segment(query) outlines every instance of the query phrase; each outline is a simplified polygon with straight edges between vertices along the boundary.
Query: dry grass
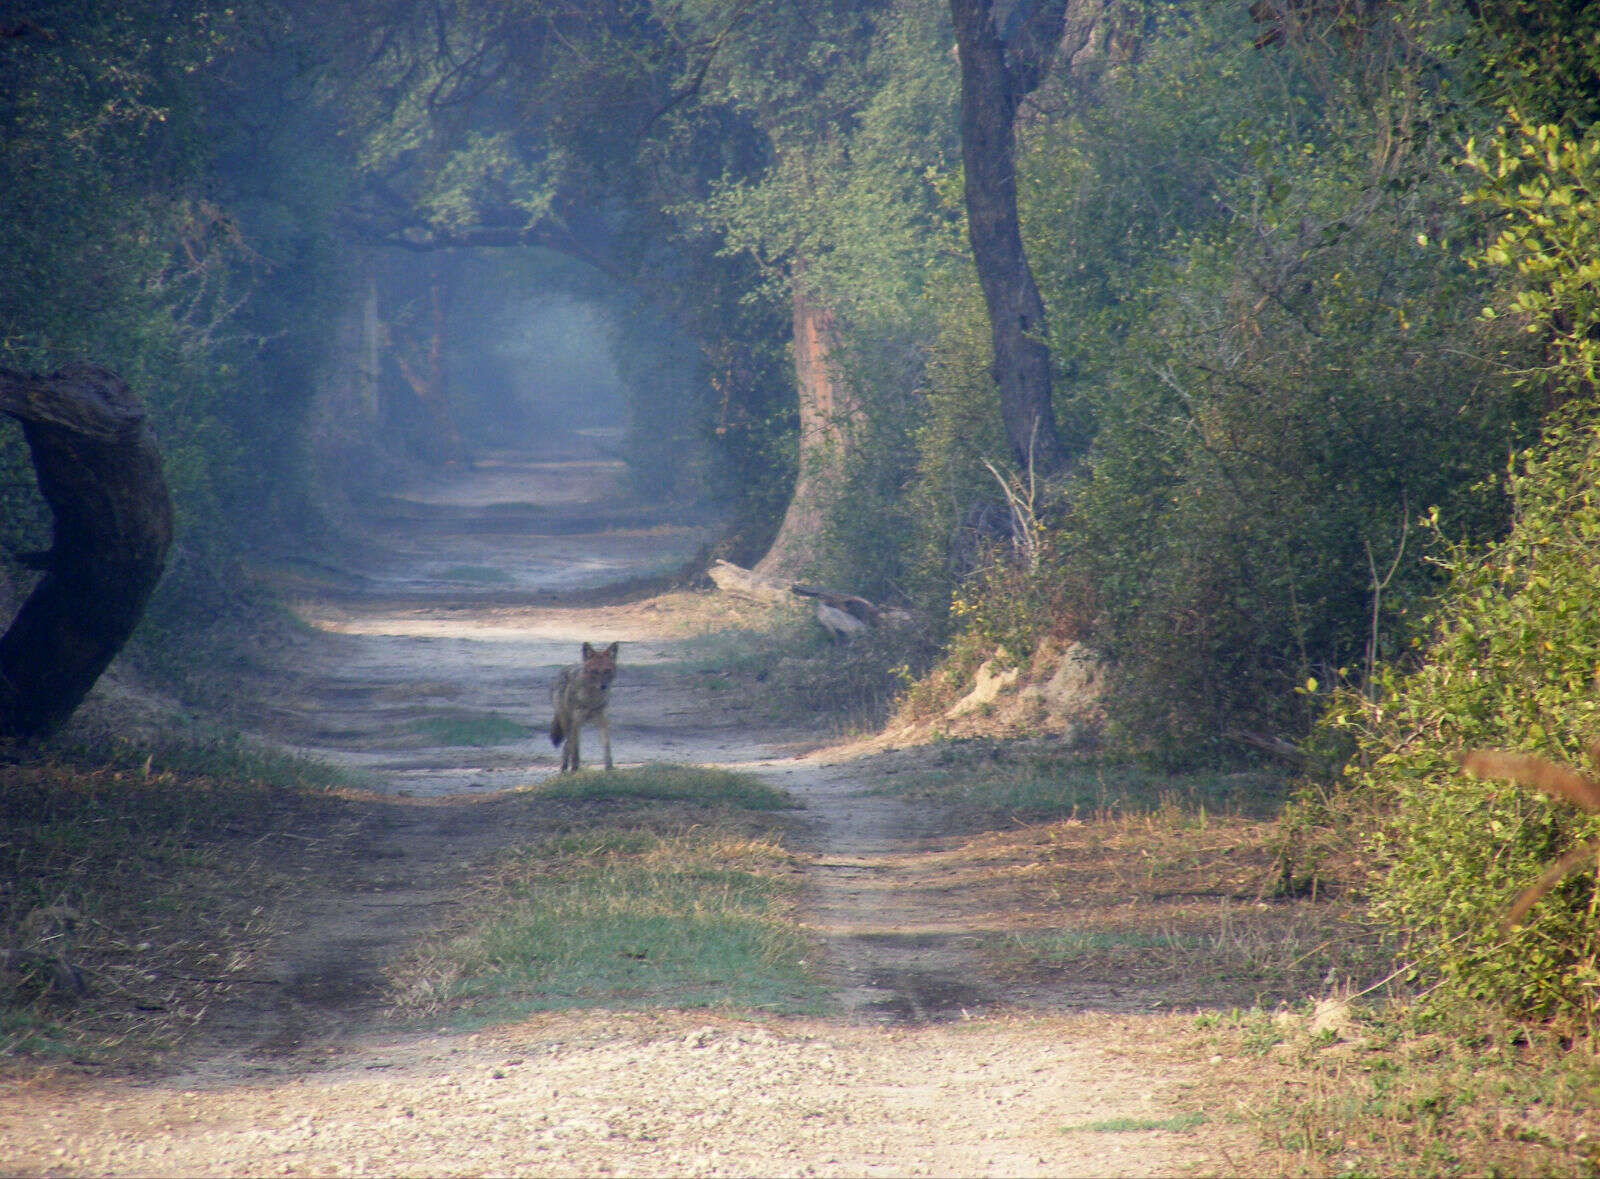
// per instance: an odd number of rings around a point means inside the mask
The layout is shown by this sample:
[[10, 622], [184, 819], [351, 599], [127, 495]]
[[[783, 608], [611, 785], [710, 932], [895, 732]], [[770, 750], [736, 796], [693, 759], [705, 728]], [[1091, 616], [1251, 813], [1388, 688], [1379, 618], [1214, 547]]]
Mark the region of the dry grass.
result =
[[[0, 1016], [0, 1057], [46, 1056], [88, 1062], [136, 1050], [143, 1056], [166, 1045], [240, 979], [253, 950], [267, 938], [273, 906], [295, 886], [283, 860], [306, 852], [309, 829], [333, 839], [343, 822], [341, 802], [306, 785], [325, 776], [311, 763], [282, 758], [230, 741], [211, 744], [14, 757], [0, 766], [0, 947], [23, 951], [34, 964], [6, 972]], [[87, 993], [75, 996], [64, 983], [80, 978]]]
[[1258, 1127], [1280, 1173], [1317, 1176], [1549, 1175], [1590, 1177], [1600, 1172], [1600, 1046], [1593, 1037], [1512, 1023], [1489, 1011], [1459, 1009], [1446, 1016], [1401, 1000], [1368, 1010], [1349, 1006], [1323, 1031], [1310, 1013], [1241, 1013], [1200, 1022], [1212, 1050], [1231, 1059], [1231, 1082], [1250, 1093], [1239, 1105], [1242, 1115]]
[[1270, 821], [1190, 814], [1170, 806], [1140, 817], [1104, 814], [985, 834], [966, 843], [959, 853], [1011, 895], [1010, 931], [985, 936], [982, 951], [998, 973], [1036, 984], [1053, 984], [1078, 993], [1141, 996], [1143, 1002], [1168, 1007], [1223, 1008], [1275, 1004], [1322, 991], [1333, 980], [1367, 980], [1384, 974], [1390, 960], [1361, 926], [1343, 896], [1277, 897], [1276, 825]]

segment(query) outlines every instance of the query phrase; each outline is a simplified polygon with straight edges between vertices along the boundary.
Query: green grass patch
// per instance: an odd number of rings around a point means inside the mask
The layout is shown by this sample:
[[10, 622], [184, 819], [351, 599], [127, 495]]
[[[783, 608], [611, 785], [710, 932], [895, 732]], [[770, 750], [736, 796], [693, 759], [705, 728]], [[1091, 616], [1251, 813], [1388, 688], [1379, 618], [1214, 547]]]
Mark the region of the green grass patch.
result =
[[416, 1018], [446, 1014], [458, 1021], [475, 1022], [529, 1011], [589, 1007], [620, 1009], [711, 1007], [814, 1013], [822, 1010], [826, 996], [806, 966], [813, 948], [793, 917], [796, 884], [791, 858], [777, 843], [709, 826], [696, 826], [673, 836], [629, 828], [565, 834], [508, 856], [477, 917], [451, 936], [423, 949], [395, 973], [397, 1011]]
[[1144, 1132], [1183, 1132], [1204, 1124], [1207, 1120], [1204, 1114], [1192, 1112], [1161, 1119], [1122, 1117], [1096, 1120], [1060, 1127], [1060, 1133], [1084, 1132], [1103, 1133]]
[[1173, 932], [1145, 932], [1133, 930], [1119, 931], [1055, 931], [1039, 934], [1016, 935], [1016, 942], [1027, 949], [1034, 960], [1055, 963], [1067, 962], [1087, 954], [1106, 954], [1121, 950], [1184, 950], [1196, 948], [1202, 944], [1201, 937]]
[[765, 783], [751, 774], [701, 766], [654, 764], [621, 770], [595, 771], [559, 776], [536, 788], [541, 797], [588, 801], [623, 800], [660, 800], [712, 806], [728, 806], [748, 810], [767, 811], [790, 808], [798, 805], [789, 793]]
[[442, 580], [483, 584], [510, 584], [515, 580], [510, 573], [501, 568], [476, 565], [454, 565], [440, 571], [437, 576]]
[[1264, 772], [1200, 772], [1173, 774], [1135, 764], [1094, 761], [1040, 752], [1014, 753], [1002, 742], [979, 739], [948, 743], [928, 770], [885, 781], [873, 792], [925, 800], [960, 809], [1029, 820], [1086, 817], [1109, 818], [1152, 814], [1161, 811], [1266, 817], [1279, 813], [1288, 787], [1283, 776]]
[[536, 728], [524, 725], [498, 713], [459, 711], [426, 716], [410, 723], [408, 729], [439, 745], [480, 747], [511, 743], [527, 739], [539, 732]]

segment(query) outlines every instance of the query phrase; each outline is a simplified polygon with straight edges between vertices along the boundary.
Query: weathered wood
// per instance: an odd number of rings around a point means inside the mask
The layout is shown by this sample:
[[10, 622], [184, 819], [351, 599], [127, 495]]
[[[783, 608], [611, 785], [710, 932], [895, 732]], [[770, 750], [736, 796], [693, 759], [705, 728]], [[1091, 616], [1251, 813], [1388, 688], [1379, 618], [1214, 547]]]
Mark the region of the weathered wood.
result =
[[1272, 735], [1240, 730], [1228, 730], [1223, 734], [1225, 738], [1276, 757], [1292, 765], [1302, 766], [1309, 760], [1304, 750], [1283, 738]]
[[52, 546], [39, 562], [46, 572], [0, 639], [0, 738], [33, 739], [48, 736], [69, 718], [135, 627], [162, 573], [173, 532], [172, 507], [155, 441], [142, 406], [119, 376], [100, 366], [78, 363], [45, 377], [0, 368], [0, 411], [21, 422], [42, 494], [54, 517]]
[[773, 583], [752, 570], [718, 559], [708, 568], [708, 574], [720, 591], [764, 605], [777, 605], [790, 599], [787, 588]]
[[796, 596], [813, 599], [815, 603], [815, 617], [832, 638], [846, 641], [865, 630], [884, 626], [899, 626], [911, 622], [911, 616], [901, 608], [880, 606], [858, 596], [801, 584], [790, 586], [790, 592]]

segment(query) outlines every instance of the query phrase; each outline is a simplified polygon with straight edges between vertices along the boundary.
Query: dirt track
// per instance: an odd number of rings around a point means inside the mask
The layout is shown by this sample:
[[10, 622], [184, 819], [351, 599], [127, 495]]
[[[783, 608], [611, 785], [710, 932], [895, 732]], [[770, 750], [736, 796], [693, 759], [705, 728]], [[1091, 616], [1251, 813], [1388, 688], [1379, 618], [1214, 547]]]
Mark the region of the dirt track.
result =
[[[7, 1171], [74, 1174], [591, 1174], [1158, 1174], [1242, 1169], [1249, 1135], [1227, 1119], [1234, 1107], [1181, 1016], [1148, 1014], [1148, 995], [1080, 996], [1069, 1007], [988, 976], [969, 948], [975, 931], [1005, 927], [1005, 898], [953, 874], [931, 819], [892, 799], [864, 792], [882, 761], [860, 749], [811, 749], [806, 732], [754, 727], [739, 708], [708, 709], [680, 656], [698, 622], [687, 608], [594, 593], [610, 583], [662, 574], [691, 555], [706, 535], [625, 498], [614, 463], [493, 463], [388, 500], [372, 518], [373, 548], [320, 571], [297, 608], [319, 633], [295, 676], [259, 687], [261, 731], [364, 772], [389, 799], [334, 847], [289, 924], [237, 994], [208, 1021], [182, 1068], [167, 1076], [21, 1086], [0, 1099], [0, 1150]], [[471, 888], [470, 864], [520, 835], [516, 807], [500, 793], [554, 772], [543, 686], [583, 640], [624, 643], [613, 736], [619, 764], [680, 760], [752, 769], [803, 799], [790, 843], [809, 854], [804, 917], [824, 941], [839, 1014], [826, 1019], [733, 1018], [696, 1012], [546, 1015], [472, 1034], [398, 1034], [378, 1022], [384, 964]], [[430, 743], [423, 721], [446, 712], [516, 715], [530, 727], [525, 738], [486, 749]], [[1195, 1112], [1209, 1119], [1195, 1130], [1110, 1133], [1063, 1129], [1114, 1117], [1153, 1122]]]

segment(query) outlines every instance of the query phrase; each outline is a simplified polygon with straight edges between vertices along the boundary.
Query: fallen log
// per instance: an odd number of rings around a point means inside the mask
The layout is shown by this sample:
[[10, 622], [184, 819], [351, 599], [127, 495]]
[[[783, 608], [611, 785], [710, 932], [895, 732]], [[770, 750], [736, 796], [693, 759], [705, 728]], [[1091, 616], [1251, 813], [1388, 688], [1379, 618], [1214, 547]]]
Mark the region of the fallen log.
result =
[[1308, 760], [1307, 754], [1299, 747], [1287, 740], [1276, 736], [1241, 730], [1228, 730], [1222, 735], [1227, 739], [1268, 754], [1295, 766], [1304, 766]]
[[0, 368], [0, 411], [21, 422], [42, 494], [54, 517], [51, 548], [32, 557], [45, 573], [0, 639], [0, 738], [29, 740], [49, 736], [69, 718], [134, 629], [162, 573], [173, 532], [172, 506], [155, 440], [142, 405], [117, 375], [101, 366], [77, 363], [45, 376]]
[[718, 558], [708, 570], [708, 574], [720, 591], [764, 605], [778, 605], [788, 600], [788, 589], [771, 582], [754, 572]]
[[793, 595], [815, 600], [815, 617], [831, 637], [846, 641], [865, 630], [888, 625], [898, 626], [911, 622], [911, 615], [903, 609], [878, 605], [858, 596], [796, 583], [789, 588]]

